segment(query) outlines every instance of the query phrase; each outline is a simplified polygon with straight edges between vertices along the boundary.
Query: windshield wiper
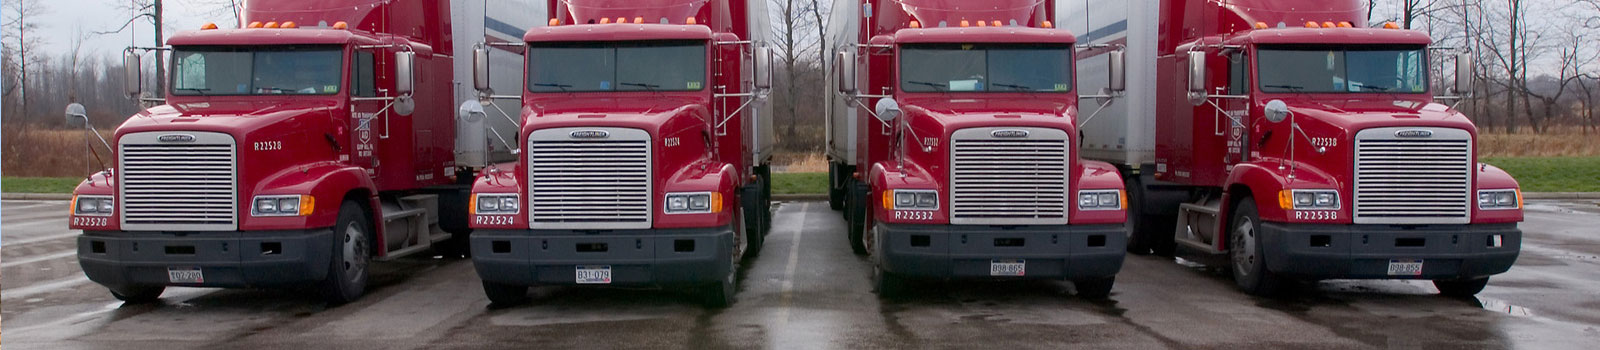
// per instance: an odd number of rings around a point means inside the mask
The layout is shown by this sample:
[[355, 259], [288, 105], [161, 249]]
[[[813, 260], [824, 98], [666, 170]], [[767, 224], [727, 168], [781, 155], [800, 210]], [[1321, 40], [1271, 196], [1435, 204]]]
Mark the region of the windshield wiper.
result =
[[566, 89], [573, 86], [567, 84], [549, 83], [535, 83], [532, 85], [539, 87], [554, 87], [559, 89], [564, 92], [570, 92]]
[[196, 93], [201, 96], [207, 96], [206, 91], [211, 90], [208, 88], [175, 88], [172, 90], [179, 91], [192, 91]]
[[651, 92], [656, 92], [655, 89], [661, 86], [654, 84], [640, 83], [622, 82], [618, 85], [627, 86], [641, 87]]
[[1293, 92], [1302, 92], [1305, 88], [1300, 86], [1288, 85], [1263, 85], [1263, 87], [1270, 88], [1283, 89], [1290, 90]]
[[1009, 84], [999, 83], [991, 83], [993, 86], [1009, 88], [1016, 90], [1023, 91], [1032, 91], [1033, 88], [1026, 86]]
[[1361, 83], [1349, 83], [1364, 90], [1374, 90], [1380, 92], [1386, 92], [1392, 89], [1392, 87], [1378, 86], [1374, 86]]
[[945, 91], [948, 85], [946, 84], [930, 82], [916, 81], [907, 81], [907, 83], [919, 85], [923, 85], [933, 87], [937, 89], [942, 92]]

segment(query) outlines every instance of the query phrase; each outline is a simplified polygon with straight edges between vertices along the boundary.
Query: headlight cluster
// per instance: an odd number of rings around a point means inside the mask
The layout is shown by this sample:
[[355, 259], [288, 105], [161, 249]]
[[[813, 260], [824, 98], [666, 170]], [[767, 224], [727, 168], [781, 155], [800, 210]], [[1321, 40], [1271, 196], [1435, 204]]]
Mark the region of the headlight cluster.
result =
[[73, 200], [73, 214], [81, 216], [108, 216], [112, 214], [115, 208], [113, 196], [76, 196]]
[[668, 193], [665, 198], [665, 213], [672, 214], [708, 213], [720, 211], [722, 205], [720, 193], [706, 192], [686, 192], [684, 193]]
[[1330, 189], [1319, 189], [1317, 190], [1285, 190], [1281, 191], [1279, 197], [1281, 209], [1310, 210], [1336, 210], [1341, 208], [1341, 202], [1337, 191]]
[[894, 190], [885, 194], [885, 208], [899, 210], [937, 210], [939, 207], [939, 199], [938, 192], [934, 190]]
[[474, 214], [481, 215], [496, 215], [515, 214], [519, 212], [520, 206], [519, 195], [511, 193], [499, 194], [489, 194], [476, 194], [473, 198], [473, 202]]
[[1478, 205], [1480, 209], [1487, 210], [1500, 210], [1517, 209], [1521, 208], [1521, 198], [1520, 191], [1516, 189], [1502, 189], [1498, 190], [1480, 190], [1478, 193]]
[[306, 216], [311, 214], [314, 208], [314, 198], [309, 195], [275, 195], [271, 196], [257, 196], [253, 198], [251, 212], [252, 216]]
[[1125, 203], [1122, 195], [1121, 190], [1086, 190], [1078, 192], [1078, 206], [1080, 210], [1117, 210], [1125, 208]]

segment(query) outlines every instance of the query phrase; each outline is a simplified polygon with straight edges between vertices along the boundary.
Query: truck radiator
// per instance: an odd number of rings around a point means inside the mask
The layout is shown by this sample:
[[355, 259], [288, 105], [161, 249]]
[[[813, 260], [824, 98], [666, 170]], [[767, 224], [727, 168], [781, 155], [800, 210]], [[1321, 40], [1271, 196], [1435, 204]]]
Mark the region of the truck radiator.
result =
[[1031, 225], [1064, 224], [1068, 222], [1068, 204], [1072, 202], [1068, 187], [1071, 162], [1071, 144], [1066, 133], [1058, 129], [1000, 127], [996, 128], [969, 128], [956, 131], [951, 137], [950, 182], [950, 216], [952, 224]]
[[121, 223], [123, 229], [133, 231], [236, 231], [237, 173], [235, 140], [227, 134], [203, 132], [146, 132], [126, 135], [119, 141], [118, 170]]
[[1354, 199], [1353, 221], [1358, 224], [1464, 224], [1470, 222], [1473, 152], [1470, 132], [1458, 129], [1389, 127], [1362, 130], [1356, 135]]
[[534, 229], [635, 229], [650, 228], [652, 223], [652, 156], [650, 135], [643, 130], [616, 128], [556, 128], [536, 131], [530, 135], [527, 150], [529, 165], [530, 226]]

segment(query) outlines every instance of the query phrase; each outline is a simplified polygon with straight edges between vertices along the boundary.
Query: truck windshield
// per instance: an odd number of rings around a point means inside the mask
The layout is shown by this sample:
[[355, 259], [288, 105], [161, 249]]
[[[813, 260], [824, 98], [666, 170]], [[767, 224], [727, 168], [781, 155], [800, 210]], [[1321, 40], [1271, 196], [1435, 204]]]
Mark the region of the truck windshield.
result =
[[185, 47], [176, 49], [172, 55], [174, 61], [171, 94], [176, 95], [258, 95], [281, 94], [324, 95], [339, 93], [341, 84], [343, 56], [341, 47], [330, 45], [311, 46], [253, 47]]
[[684, 41], [614, 42], [536, 43], [529, 46], [527, 74], [528, 91], [536, 93], [549, 92], [655, 91], [696, 91], [705, 88], [706, 72], [706, 51], [704, 41]]
[[900, 48], [900, 89], [910, 92], [1067, 92], [1072, 90], [1072, 46], [1064, 44], [906, 44]]
[[1260, 91], [1272, 93], [1293, 92], [1320, 93], [1362, 93], [1381, 92], [1422, 93], [1428, 90], [1428, 81], [1424, 48], [1416, 46], [1366, 46], [1291, 45], [1287, 46], [1264, 46], [1258, 50], [1258, 62]]

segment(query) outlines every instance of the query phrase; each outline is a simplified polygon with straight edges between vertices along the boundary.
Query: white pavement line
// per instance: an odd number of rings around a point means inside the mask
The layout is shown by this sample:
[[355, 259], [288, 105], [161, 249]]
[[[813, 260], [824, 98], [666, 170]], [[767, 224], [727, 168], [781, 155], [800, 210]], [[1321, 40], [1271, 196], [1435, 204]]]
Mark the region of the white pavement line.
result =
[[19, 259], [12, 261], [5, 261], [4, 263], [0, 263], [0, 268], [6, 268], [43, 261], [68, 257], [75, 256], [77, 250], [67, 250], [45, 255], [33, 256], [27, 258]]
[[77, 231], [67, 233], [48, 236], [25, 239], [4, 242], [2, 246], [11, 246], [57, 240], [57, 239], [75, 237], [79, 235]]
[[798, 264], [799, 254], [806, 225], [806, 217], [810, 210], [812, 203], [807, 201], [801, 208], [798, 225], [793, 225], [796, 229], [793, 237], [781, 290], [781, 307], [778, 314], [778, 320], [780, 325], [787, 323], [792, 302], [794, 285], [794, 277]]
[[46, 282], [0, 292], [0, 301], [22, 298], [38, 294], [74, 287], [78, 285], [90, 282], [86, 276], [75, 276]]

